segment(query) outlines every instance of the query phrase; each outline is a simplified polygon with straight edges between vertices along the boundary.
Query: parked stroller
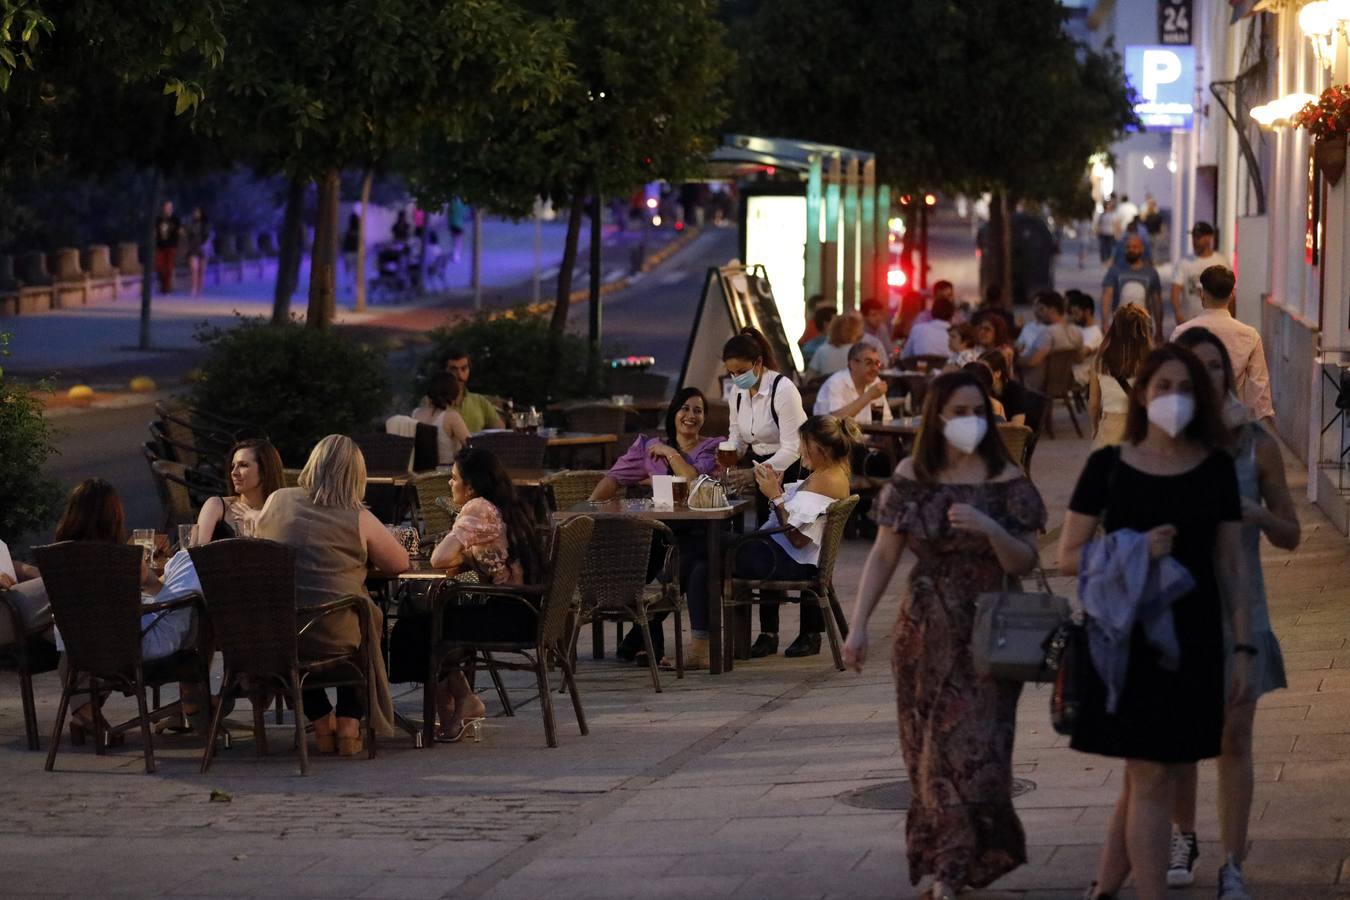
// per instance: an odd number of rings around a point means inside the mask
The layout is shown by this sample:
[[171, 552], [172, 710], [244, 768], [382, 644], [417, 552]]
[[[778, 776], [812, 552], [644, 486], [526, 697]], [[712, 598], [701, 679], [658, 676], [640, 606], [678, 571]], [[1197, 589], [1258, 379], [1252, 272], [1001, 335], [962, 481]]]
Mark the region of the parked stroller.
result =
[[396, 242], [378, 245], [376, 249], [376, 263], [377, 273], [370, 283], [370, 299], [372, 303], [383, 301], [395, 302], [406, 298], [411, 289], [407, 260], [407, 248], [405, 244]]

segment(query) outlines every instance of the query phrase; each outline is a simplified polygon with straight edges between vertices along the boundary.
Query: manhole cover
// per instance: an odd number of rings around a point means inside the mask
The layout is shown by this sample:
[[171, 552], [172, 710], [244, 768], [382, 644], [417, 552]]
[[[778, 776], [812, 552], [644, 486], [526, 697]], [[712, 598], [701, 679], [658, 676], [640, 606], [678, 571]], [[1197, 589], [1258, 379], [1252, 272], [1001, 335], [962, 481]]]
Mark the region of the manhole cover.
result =
[[[851, 806], [864, 809], [881, 810], [907, 810], [913, 797], [910, 783], [906, 778], [895, 781], [882, 783], [846, 792], [838, 796], [839, 800]], [[1013, 778], [1012, 795], [1015, 797], [1035, 790], [1035, 783], [1025, 779]]]

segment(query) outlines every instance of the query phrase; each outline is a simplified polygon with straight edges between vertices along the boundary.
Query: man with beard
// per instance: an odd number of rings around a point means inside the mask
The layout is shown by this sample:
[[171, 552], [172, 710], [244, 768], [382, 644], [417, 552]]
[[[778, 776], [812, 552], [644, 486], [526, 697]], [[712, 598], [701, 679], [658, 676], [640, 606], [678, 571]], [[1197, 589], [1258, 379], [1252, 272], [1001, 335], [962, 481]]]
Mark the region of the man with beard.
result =
[[1144, 248], [1142, 239], [1138, 235], [1130, 234], [1125, 241], [1125, 265], [1113, 265], [1107, 272], [1102, 284], [1102, 328], [1109, 330], [1113, 311], [1123, 305], [1134, 304], [1145, 308], [1152, 317], [1156, 341], [1162, 343], [1162, 300], [1161, 281], [1155, 268], [1143, 260]]

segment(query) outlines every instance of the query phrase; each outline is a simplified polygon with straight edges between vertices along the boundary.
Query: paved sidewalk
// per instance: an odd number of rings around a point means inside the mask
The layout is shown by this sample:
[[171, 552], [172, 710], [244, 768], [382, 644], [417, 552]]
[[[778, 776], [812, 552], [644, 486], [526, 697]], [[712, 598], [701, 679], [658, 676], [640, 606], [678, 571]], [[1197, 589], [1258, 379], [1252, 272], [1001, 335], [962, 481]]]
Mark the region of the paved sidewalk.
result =
[[[578, 736], [566, 698], [555, 695], [561, 747], [546, 750], [536, 702], [525, 703], [515, 718], [490, 718], [483, 742], [414, 750], [405, 739], [383, 742], [376, 761], [315, 757], [310, 778], [299, 778], [286, 729], [271, 728], [272, 757], [256, 759], [245, 727], [206, 777], [195, 774], [200, 744], [193, 737], [157, 740], [158, 774], [142, 774], [136, 740], [106, 756], [63, 745], [55, 774], [42, 773], [42, 756], [21, 749], [22, 727], [15, 678], [0, 676], [0, 896], [477, 897], [642, 897], [843, 898], [911, 896], [903, 856], [903, 811], [857, 809], [840, 799], [845, 793], [903, 777], [886, 646], [902, 583], [898, 578], [872, 623], [874, 662], [863, 676], [833, 671], [825, 657], [747, 662], [725, 677], [664, 675], [665, 693], [653, 693], [641, 668], [591, 661], [583, 639], [580, 681], [592, 734]], [[1264, 549], [1275, 624], [1284, 644], [1292, 687], [1263, 700], [1256, 723], [1257, 789], [1248, 873], [1260, 898], [1350, 897], [1350, 545], [1308, 504], [1300, 502], [1306, 540], [1295, 554]], [[1035, 786], [1017, 798], [1030, 849], [1030, 864], [974, 897], [1076, 898], [1089, 881], [1121, 776], [1118, 762], [1073, 753], [1048, 725], [1046, 689], [1024, 692], [1015, 747], [1016, 776]], [[1085, 441], [1063, 437], [1041, 443], [1033, 471], [1057, 524], [1087, 449]], [[1199, 887], [1175, 897], [1209, 897], [1218, 860], [1213, 765], [1201, 768]], [[840, 594], [850, 602], [868, 545], [850, 541], [839, 568]], [[39, 714], [46, 732], [55, 710], [56, 678], [38, 678]], [[517, 700], [532, 693], [520, 679], [512, 681]], [[419, 695], [409, 693], [398, 702], [415, 712]], [[210, 802], [213, 789], [230, 794], [230, 802]]]

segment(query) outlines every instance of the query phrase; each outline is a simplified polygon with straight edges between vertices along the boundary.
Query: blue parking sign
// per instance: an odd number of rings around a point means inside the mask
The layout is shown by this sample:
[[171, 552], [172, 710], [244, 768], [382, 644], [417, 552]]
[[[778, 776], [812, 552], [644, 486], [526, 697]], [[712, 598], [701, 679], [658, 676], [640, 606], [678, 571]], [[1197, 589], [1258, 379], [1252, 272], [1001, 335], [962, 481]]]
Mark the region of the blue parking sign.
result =
[[1134, 108], [1144, 127], [1149, 130], [1190, 130], [1193, 121], [1195, 98], [1195, 52], [1192, 46], [1162, 45], [1128, 45], [1125, 49], [1125, 71], [1127, 79], [1138, 95]]

